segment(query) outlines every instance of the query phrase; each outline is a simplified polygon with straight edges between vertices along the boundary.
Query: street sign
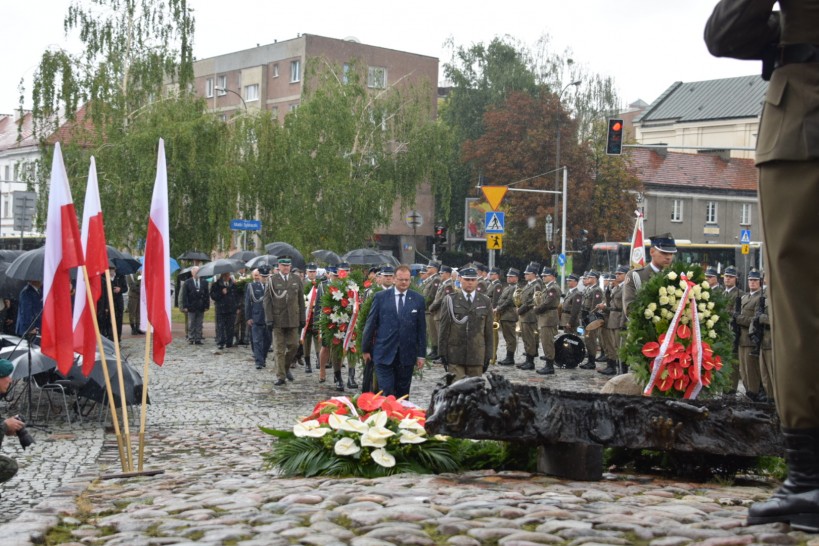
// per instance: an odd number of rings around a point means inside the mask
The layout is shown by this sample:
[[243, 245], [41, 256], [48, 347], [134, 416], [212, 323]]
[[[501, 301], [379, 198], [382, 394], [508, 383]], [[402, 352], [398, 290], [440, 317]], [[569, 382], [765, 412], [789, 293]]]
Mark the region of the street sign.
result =
[[13, 229], [20, 232], [33, 230], [33, 220], [35, 216], [37, 196], [36, 192], [20, 191], [13, 191], [13, 207], [14, 211], [13, 218]]
[[493, 211], [497, 210], [507, 191], [508, 186], [481, 186], [482, 191], [488, 203]]
[[407, 226], [414, 230], [419, 228], [423, 225], [424, 221], [423, 216], [419, 212], [415, 210], [410, 210], [405, 217], [405, 221]]
[[502, 250], [503, 246], [503, 234], [487, 234], [486, 244], [488, 250]]
[[749, 229], [742, 229], [740, 233], [740, 243], [743, 244], [750, 244], [751, 242], [751, 230]]
[[747, 255], [750, 254], [750, 245], [748, 244], [742, 244], [741, 247], [741, 252], [743, 255]]
[[503, 234], [505, 230], [505, 213], [496, 211], [485, 212], [485, 233], [490, 234]]
[[261, 231], [261, 220], [256, 220], [234, 219], [230, 223], [230, 229], [233, 230], [257, 231]]
[[566, 262], [566, 255], [562, 253], [558, 255], [558, 264], [561, 266], [565, 266]]

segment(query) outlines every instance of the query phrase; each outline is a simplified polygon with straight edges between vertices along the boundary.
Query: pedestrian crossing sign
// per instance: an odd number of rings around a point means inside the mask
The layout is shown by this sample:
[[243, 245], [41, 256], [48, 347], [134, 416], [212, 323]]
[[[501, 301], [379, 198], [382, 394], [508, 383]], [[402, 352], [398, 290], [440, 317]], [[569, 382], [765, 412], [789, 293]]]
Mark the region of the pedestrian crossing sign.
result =
[[505, 230], [505, 212], [490, 211], [485, 213], [485, 233], [490, 234], [503, 234]]
[[486, 242], [488, 250], [502, 250], [503, 246], [503, 234], [487, 234]]
[[749, 229], [742, 229], [740, 235], [740, 243], [743, 244], [750, 244], [751, 242], [751, 230]]

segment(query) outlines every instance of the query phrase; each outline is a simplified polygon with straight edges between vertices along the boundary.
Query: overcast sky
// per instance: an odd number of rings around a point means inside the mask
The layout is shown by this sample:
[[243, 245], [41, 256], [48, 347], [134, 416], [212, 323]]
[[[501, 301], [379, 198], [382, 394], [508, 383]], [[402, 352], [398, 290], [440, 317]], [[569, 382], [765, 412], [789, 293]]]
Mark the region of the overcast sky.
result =
[[[437, 57], [442, 65], [451, 58], [443, 43], [451, 36], [458, 46], [490, 41], [496, 36], [510, 35], [533, 47], [541, 36], [550, 35], [553, 51], [571, 48], [574, 61], [585, 65], [589, 71], [613, 77], [625, 105], [638, 99], [651, 103], [674, 81], [696, 81], [759, 73], [759, 63], [717, 59], [709, 55], [702, 41], [703, 26], [717, 0], [509, 0], [498, 2], [450, 0], [395, 2], [379, 0], [312, 1], [236, 0], [189, 0], [196, 17], [194, 55], [199, 59], [297, 37], [301, 32], [336, 38], [354, 37], [363, 43]], [[18, 104], [17, 84], [22, 76], [27, 81], [26, 106], [30, 106], [30, 78], [45, 48], [66, 45], [61, 23], [70, 0], [0, 0], [0, 20], [4, 40], [0, 77], [0, 113], [11, 113]]]

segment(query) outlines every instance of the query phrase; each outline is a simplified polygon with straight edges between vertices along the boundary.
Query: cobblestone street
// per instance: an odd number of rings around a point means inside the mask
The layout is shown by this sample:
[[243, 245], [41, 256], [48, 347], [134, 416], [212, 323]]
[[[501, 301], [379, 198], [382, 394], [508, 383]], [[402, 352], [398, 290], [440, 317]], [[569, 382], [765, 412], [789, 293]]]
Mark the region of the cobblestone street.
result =
[[[151, 365], [145, 468], [165, 471], [158, 476], [101, 480], [101, 474], [120, 472], [115, 437], [94, 419], [77, 425], [53, 424], [48, 432], [34, 430], [36, 444], [23, 453], [14, 438], [5, 440], [4, 453], [16, 458], [22, 467], [16, 477], [4, 485], [0, 511], [0, 545], [42, 543], [51, 528], [51, 542], [99, 545], [220, 544], [263, 545], [290, 544], [351, 544], [369, 546], [392, 544], [507, 544], [649, 544], [653, 546], [714, 545], [765, 543], [819, 545], [819, 539], [778, 525], [743, 527], [748, 503], [770, 495], [768, 484], [737, 485], [681, 483], [649, 476], [607, 474], [602, 482], [574, 482], [524, 473], [477, 472], [437, 476], [402, 475], [383, 479], [282, 479], [263, 465], [262, 454], [270, 448], [270, 437], [258, 431], [257, 425], [287, 428], [299, 417], [307, 414], [318, 400], [335, 395], [330, 382], [319, 384], [318, 373], [305, 374], [302, 368], [294, 369], [295, 382], [275, 388], [272, 367], [256, 371], [247, 346], [216, 351], [211, 334], [203, 347], [185, 344], [177, 331], [163, 368]], [[511, 380], [574, 390], [599, 390], [606, 377], [587, 370], [560, 370], [549, 378], [511, 368], [498, 368]], [[412, 400], [424, 407], [444, 370], [435, 366], [413, 381]], [[132, 364], [142, 369], [144, 338], [125, 337], [122, 350]], [[132, 445], [137, 446], [138, 421], [131, 420]]]

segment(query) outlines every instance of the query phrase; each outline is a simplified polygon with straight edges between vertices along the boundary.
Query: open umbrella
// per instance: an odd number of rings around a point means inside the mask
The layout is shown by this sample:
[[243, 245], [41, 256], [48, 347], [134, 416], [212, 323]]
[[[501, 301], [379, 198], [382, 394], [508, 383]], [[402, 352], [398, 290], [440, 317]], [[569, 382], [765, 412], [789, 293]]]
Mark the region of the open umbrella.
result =
[[225, 273], [235, 272], [247, 267], [245, 263], [239, 260], [227, 259], [220, 259], [205, 264], [201, 266], [198, 274], [200, 278], [206, 278], [211, 277]]
[[257, 268], [262, 265], [266, 265], [270, 267], [274, 267], [277, 263], [278, 257], [274, 255], [267, 254], [265, 255], [258, 256], [246, 262], [247, 267], [251, 270]]
[[394, 265], [399, 265], [399, 262], [392, 256], [381, 252], [375, 249], [365, 248], [350, 251], [342, 256], [342, 261], [345, 261], [351, 264], [362, 265], [379, 265], [383, 264]]
[[[34, 375], [55, 369], [57, 365], [56, 361], [42, 353], [39, 347], [32, 347], [30, 352], [31, 360], [30, 364], [31, 370], [30, 375]], [[29, 376], [29, 354], [27, 350], [16, 356], [12, 362], [15, 367], [12, 376], [13, 379], [21, 379]]]
[[238, 251], [228, 257], [234, 259], [240, 260], [246, 262], [260, 255], [257, 252], [248, 250], [241, 250], [243, 251]]
[[177, 276], [179, 281], [182, 282], [192, 277], [192, 271], [193, 267], [199, 267], [197, 266], [191, 266], [180, 270]]
[[187, 260], [206, 261], [210, 261], [210, 256], [202, 252], [194, 250], [188, 250], [181, 255], [176, 259], [181, 260]]
[[276, 242], [265, 245], [265, 249], [268, 254], [279, 256], [287, 255], [291, 257], [293, 266], [298, 268], [304, 270], [306, 263], [301, 253], [294, 247], [288, 243], [282, 242]]
[[[172, 274], [176, 271], [181, 269], [179, 264], [176, 259], [169, 257], [169, 273]], [[140, 256], [142, 257], [136, 258], [140, 265], [138, 269], [141, 268], [144, 261], [144, 256]]]
[[110, 263], [116, 267], [118, 274], [127, 275], [137, 272], [141, 267], [141, 262], [128, 253], [123, 251], [120, 251], [109, 245], [107, 245], [107, 255]]
[[42, 281], [44, 273], [44, 259], [45, 247], [41, 247], [36, 249], [25, 252], [19, 256], [10, 264], [6, 270], [6, 275], [11, 278], [27, 281]]
[[0, 261], [0, 297], [18, 300], [20, 292], [25, 286], [27, 281], [24, 280], [9, 278], [6, 271], [11, 262]]
[[336, 253], [332, 251], [328, 250], [316, 250], [310, 253], [318, 260], [326, 263], [329, 265], [336, 265], [342, 261], [341, 257]]
[[8, 334], [0, 334], [0, 351], [3, 348], [16, 346], [22, 340], [19, 336]]
[[[99, 353], [95, 353], [95, 364], [89, 376], [85, 377], [82, 373], [82, 357], [78, 360], [68, 373], [68, 379], [86, 383], [78, 390], [78, 396], [102, 402], [107, 398], [102, 360]], [[127, 359], [122, 359], [123, 380], [127, 404], [133, 404], [138, 398], [143, 382], [139, 372], [128, 363]], [[115, 357], [109, 355], [106, 348], [106, 362], [113, 391], [117, 400], [119, 397], [119, 382]]]

